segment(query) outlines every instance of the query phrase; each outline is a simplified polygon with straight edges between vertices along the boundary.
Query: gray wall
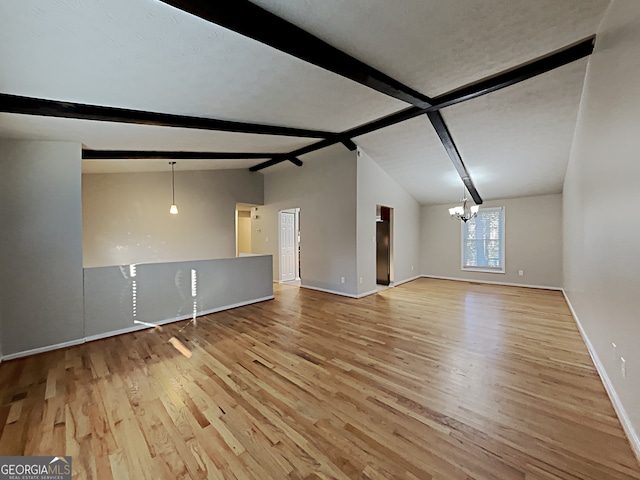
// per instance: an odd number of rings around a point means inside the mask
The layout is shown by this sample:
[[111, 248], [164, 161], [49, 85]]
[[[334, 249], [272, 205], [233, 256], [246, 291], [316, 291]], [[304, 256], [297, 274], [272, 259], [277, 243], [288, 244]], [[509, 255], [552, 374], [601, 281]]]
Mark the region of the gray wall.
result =
[[[558, 194], [542, 196], [486, 201], [482, 207], [505, 206], [505, 260], [506, 270], [505, 274], [461, 271], [461, 222], [450, 217], [447, 209], [456, 204], [429, 206], [422, 206], [421, 211], [421, 274], [426, 275], [482, 281], [509, 283], [560, 288], [562, 284], [562, 196]], [[517, 274], [519, 270], [525, 271], [522, 277]]]
[[357, 247], [358, 281], [362, 276], [362, 284], [358, 284], [359, 295], [376, 290], [376, 245], [372, 240], [376, 235], [376, 205], [393, 207], [393, 282], [397, 284], [419, 275], [420, 267], [419, 241], [420, 229], [420, 205], [363, 151], [359, 150], [357, 165]]
[[81, 180], [81, 145], [74, 143], [40, 142], [16, 142], [3, 140], [0, 144], [0, 230], [0, 263], [4, 267], [0, 281], [0, 299], [2, 326], [3, 355], [81, 339], [83, 335], [82, 233]]
[[166, 173], [87, 174], [83, 176], [82, 190], [84, 266], [89, 267], [138, 263], [166, 262], [231, 257], [236, 255], [236, 234], [235, 213], [236, 203], [262, 204], [264, 197], [263, 175], [244, 170], [180, 171], [178, 161], [175, 178], [176, 202], [179, 209], [179, 215], [168, 214], [171, 201], [171, 177], [169, 168]]
[[[595, 51], [590, 60], [573, 147], [564, 187], [564, 265], [565, 291], [598, 358], [605, 381], [610, 383], [623, 408], [622, 417], [626, 416], [634, 431], [636, 451], [640, 455], [637, 433], [640, 429], [640, 297], [638, 293], [640, 265], [640, 228], [635, 210], [638, 204], [638, 179], [640, 175], [640, 59], [640, 1], [618, 0], [613, 2], [599, 29]], [[620, 355], [627, 359], [627, 377], [622, 377]], [[617, 353], [612, 346], [612, 341], [617, 344]]]
[[[274, 280], [279, 279], [278, 249], [278, 211], [293, 208], [300, 208], [301, 249], [301, 280], [303, 285], [334, 291], [351, 295], [357, 295], [356, 265], [356, 153], [348, 151], [342, 144], [303, 156], [304, 166], [300, 168], [291, 166], [276, 168], [274, 172], [265, 171], [265, 205], [257, 210], [259, 218], [252, 221], [252, 252], [273, 255]], [[345, 284], [340, 283], [340, 276], [345, 276]]]
[[[133, 267], [125, 266], [98, 267], [85, 269], [85, 294], [86, 334], [88, 338], [145, 328], [135, 324], [134, 320], [156, 324], [183, 318], [192, 318], [194, 313], [200, 315], [273, 297], [272, 266], [270, 256], [252, 256], [248, 257], [183, 262], [144, 264]], [[195, 271], [195, 291], [192, 290], [192, 270]]]

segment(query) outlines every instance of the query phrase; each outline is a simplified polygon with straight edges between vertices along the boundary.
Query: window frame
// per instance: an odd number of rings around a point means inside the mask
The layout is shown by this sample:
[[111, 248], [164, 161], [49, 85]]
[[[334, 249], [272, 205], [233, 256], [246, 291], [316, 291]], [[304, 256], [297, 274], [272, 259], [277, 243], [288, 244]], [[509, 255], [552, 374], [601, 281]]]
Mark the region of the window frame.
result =
[[506, 273], [505, 241], [506, 221], [505, 206], [499, 206], [497, 207], [493, 207], [481, 208], [477, 215], [479, 215], [483, 212], [500, 211], [500, 220], [502, 228], [500, 230], [500, 249], [501, 267], [489, 267], [465, 266], [465, 250], [467, 238], [466, 239], [465, 232], [466, 222], [461, 222], [461, 231], [460, 235], [461, 243], [461, 254], [460, 258], [461, 270], [465, 271], [504, 274]]

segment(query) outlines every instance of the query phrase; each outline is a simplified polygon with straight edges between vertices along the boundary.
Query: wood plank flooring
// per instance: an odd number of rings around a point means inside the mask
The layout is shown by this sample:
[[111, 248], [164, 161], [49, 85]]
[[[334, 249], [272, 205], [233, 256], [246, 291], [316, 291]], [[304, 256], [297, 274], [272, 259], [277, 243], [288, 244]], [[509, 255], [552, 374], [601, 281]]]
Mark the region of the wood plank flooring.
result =
[[[287, 286], [277, 286], [275, 300], [203, 317], [177, 334], [186, 322], [175, 323], [161, 331], [151, 329], [0, 364], [0, 455], [72, 455], [75, 479], [402, 479], [421, 480], [490, 479], [640, 479], [640, 469], [560, 292], [422, 279], [358, 300]], [[175, 334], [194, 354], [187, 359], [167, 342]]]

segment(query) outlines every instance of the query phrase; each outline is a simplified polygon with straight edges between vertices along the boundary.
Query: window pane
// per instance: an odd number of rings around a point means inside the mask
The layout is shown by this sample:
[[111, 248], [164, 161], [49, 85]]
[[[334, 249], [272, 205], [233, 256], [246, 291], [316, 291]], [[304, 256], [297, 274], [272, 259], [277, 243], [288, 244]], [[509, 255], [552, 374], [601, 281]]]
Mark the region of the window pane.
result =
[[467, 267], [472, 268], [485, 268], [489, 270], [504, 270], [504, 264], [503, 251], [504, 243], [503, 237], [504, 227], [504, 217], [502, 208], [493, 208], [489, 209], [483, 209], [478, 213], [477, 217], [465, 223], [462, 230], [463, 252], [463, 268]]

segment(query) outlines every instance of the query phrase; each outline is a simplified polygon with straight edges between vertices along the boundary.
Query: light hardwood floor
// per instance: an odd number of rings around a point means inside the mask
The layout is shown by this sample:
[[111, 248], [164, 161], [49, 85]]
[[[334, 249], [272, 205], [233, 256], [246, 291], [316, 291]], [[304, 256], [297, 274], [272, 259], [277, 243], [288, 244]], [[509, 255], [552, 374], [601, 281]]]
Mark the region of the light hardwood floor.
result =
[[178, 336], [194, 353], [189, 360], [166, 342], [186, 323], [173, 324], [161, 332], [152, 329], [0, 364], [0, 455], [72, 455], [75, 478], [92, 479], [325, 479], [551, 479], [640, 479], [639, 467], [560, 292], [422, 279], [358, 300], [287, 286], [276, 286], [275, 300], [200, 318]]

